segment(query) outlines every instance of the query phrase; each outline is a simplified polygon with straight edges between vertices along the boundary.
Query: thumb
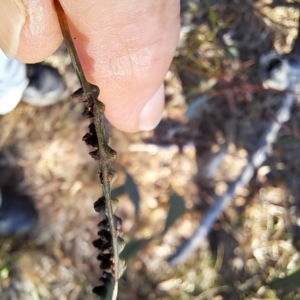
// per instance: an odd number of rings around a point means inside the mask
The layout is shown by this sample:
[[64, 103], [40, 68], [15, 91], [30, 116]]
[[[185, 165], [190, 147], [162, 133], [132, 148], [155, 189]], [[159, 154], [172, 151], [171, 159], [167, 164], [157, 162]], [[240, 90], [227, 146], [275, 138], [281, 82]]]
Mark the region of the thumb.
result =
[[[70, 28], [78, 54], [87, 78], [90, 82], [100, 87], [100, 100], [106, 104], [106, 115], [110, 122], [121, 130], [130, 132], [152, 129], [158, 122], [161, 116], [164, 104], [163, 81], [176, 47], [179, 33], [179, 0], [162, 0], [153, 2], [153, 0], [128, 0], [118, 1], [104, 0], [100, 1], [60, 0], [69, 20]], [[35, 62], [43, 60], [56, 50], [61, 40], [57, 18], [52, 1], [46, 0], [2, 0], [0, 6], [0, 47], [10, 55], [24, 62]], [[12, 24], [17, 24], [14, 28], [16, 38], [12, 44], [7, 44], [2, 38], [2, 32], [10, 30]], [[14, 5], [13, 10], [8, 12], [9, 4]], [[20, 17], [19, 21], [15, 23], [16, 16]], [[17, 4], [18, 14], [14, 13]], [[1, 17], [8, 13], [7, 18]]]
[[74, 38], [74, 42], [88, 79], [100, 87], [100, 100], [106, 104], [106, 116], [113, 125], [124, 131], [130, 131], [149, 130], [156, 126], [161, 117], [164, 104], [163, 80], [171, 62], [177, 43], [179, 32], [179, 0], [162, 0], [153, 2], [152, 0], [131, 0], [115, 1], [107, 0], [97, 1], [90, 5], [80, 0], [62, 0], [62, 5], [70, 21], [70, 29]]

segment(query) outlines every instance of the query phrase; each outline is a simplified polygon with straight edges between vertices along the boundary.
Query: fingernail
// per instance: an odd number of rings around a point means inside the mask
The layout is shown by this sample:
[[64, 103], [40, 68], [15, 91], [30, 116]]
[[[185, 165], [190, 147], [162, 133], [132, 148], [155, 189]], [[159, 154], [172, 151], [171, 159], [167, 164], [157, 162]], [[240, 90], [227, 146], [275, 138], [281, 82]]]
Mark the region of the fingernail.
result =
[[19, 44], [19, 40], [21, 31], [25, 23], [26, 19], [26, 12], [24, 4], [21, 0], [1, 0], [0, 11], [0, 47], [5, 54], [8, 58], [12, 58], [16, 56]]
[[160, 121], [162, 117], [164, 106], [165, 95], [164, 94], [164, 84], [162, 84], [157, 91], [153, 96], [148, 102], [142, 111], [140, 115], [139, 122], [139, 127], [141, 131], [148, 131], [152, 130], [157, 126]]

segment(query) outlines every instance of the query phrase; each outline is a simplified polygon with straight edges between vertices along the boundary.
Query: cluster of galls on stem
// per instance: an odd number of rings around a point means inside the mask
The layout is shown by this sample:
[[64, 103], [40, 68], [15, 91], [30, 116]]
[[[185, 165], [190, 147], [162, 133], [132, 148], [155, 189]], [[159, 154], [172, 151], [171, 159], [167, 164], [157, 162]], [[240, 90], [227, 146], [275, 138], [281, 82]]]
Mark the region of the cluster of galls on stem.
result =
[[[119, 200], [110, 198], [110, 189], [112, 184], [116, 177], [116, 172], [110, 168], [110, 164], [116, 157], [116, 152], [108, 146], [109, 139], [104, 129], [101, 117], [104, 111], [104, 104], [97, 100], [99, 93], [99, 88], [91, 84], [91, 92], [89, 96], [85, 96], [82, 88], [71, 95], [75, 102], [85, 102], [86, 106], [82, 115], [90, 118], [91, 122], [89, 126], [89, 132], [83, 136], [83, 140], [87, 145], [97, 149], [89, 153], [99, 164], [99, 178], [103, 188], [103, 196], [94, 203], [94, 209], [102, 215], [103, 219], [98, 225], [99, 229], [98, 234], [99, 238], [92, 243], [100, 252], [97, 258], [101, 263], [100, 266], [103, 272], [100, 281], [100, 285], [93, 289], [94, 293], [101, 297], [105, 297], [108, 291], [108, 286], [119, 279], [126, 267], [124, 261], [119, 258], [119, 255], [125, 247], [125, 241], [121, 238], [122, 232], [122, 220], [114, 214], [116, 208]], [[110, 185], [108, 191], [106, 185]], [[117, 255], [114, 253], [117, 248]]]
[[[112, 237], [108, 220], [107, 215], [98, 225], [99, 229], [98, 234], [99, 238], [93, 242], [94, 246], [100, 250], [100, 254], [98, 255], [97, 259], [101, 262], [100, 267], [103, 271], [102, 275], [100, 279], [101, 284], [93, 289], [94, 293], [100, 296], [106, 295], [108, 284], [113, 280], [112, 276], [115, 277], [114, 270], [114, 262], [112, 242]], [[125, 246], [125, 241], [121, 238], [122, 230], [122, 220], [114, 214], [114, 222], [116, 230], [117, 235], [118, 255], [123, 250]], [[104, 197], [101, 197], [94, 205], [95, 211], [102, 213], [104, 208]], [[125, 269], [125, 265], [123, 260], [119, 259], [118, 261], [119, 265], [119, 272], [118, 276], [120, 277]], [[114, 210], [118, 203], [117, 199], [114, 199]]]

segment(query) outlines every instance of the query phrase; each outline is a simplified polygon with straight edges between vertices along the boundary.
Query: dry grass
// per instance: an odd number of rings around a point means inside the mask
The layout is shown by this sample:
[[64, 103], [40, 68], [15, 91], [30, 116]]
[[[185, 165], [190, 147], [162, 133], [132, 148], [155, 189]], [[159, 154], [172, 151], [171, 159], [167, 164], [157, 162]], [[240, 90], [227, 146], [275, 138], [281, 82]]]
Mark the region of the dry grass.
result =
[[[274, 43], [276, 50], [287, 52], [296, 33], [296, 9], [284, 8], [269, 9], [262, 0], [252, 5], [251, 0], [233, 4], [229, 1], [220, 1], [211, 7], [217, 16], [218, 29], [224, 34], [236, 31], [243, 33], [241, 39], [230, 45], [232, 53], [241, 52], [242, 59], [228, 55], [211, 31], [216, 29], [205, 12], [207, 8], [204, 0], [200, 12], [193, 5], [192, 10], [198, 24], [177, 54], [166, 80], [167, 105], [163, 121], [155, 131], [150, 133], [125, 134], [109, 127], [113, 147], [118, 151], [118, 160], [114, 168], [120, 173], [115, 187], [124, 183], [124, 169], [133, 176], [139, 188], [141, 199], [139, 216], [135, 218], [133, 205], [126, 194], [121, 195], [118, 215], [123, 217], [124, 240], [153, 237], [163, 229], [168, 207], [168, 195], [174, 191], [185, 198], [187, 210], [169, 231], [142, 248], [137, 255], [128, 261], [128, 269], [120, 285], [119, 300], [161, 299], [211, 299], [215, 300], [258, 299], [279, 299], [266, 283], [277, 277], [283, 277], [299, 268], [299, 254], [292, 244], [291, 224], [297, 221], [299, 214], [298, 179], [300, 170], [299, 157], [299, 144], [295, 138], [292, 144], [285, 143], [285, 138], [294, 138], [290, 132], [282, 131], [273, 155], [259, 171], [250, 186], [240, 191], [233, 203], [215, 225], [207, 243], [197, 253], [193, 253], [185, 264], [169, 269], [166, 259], [182, 241], [191, 235], [210, 200], [210, 192], [222, 193], [226, 187], [224, 182], [236, 178], [245, 161], [247, 143], [256, 138], [263, 123], [262, 109], [276, 107], [276, 95], [263, 91], [257, 79], [256, 60], [261, 52], [267, 51]], [[33, 108], [21, 103], [12, 113], [0, 118], [1, 184], [33, 195], [40, 215], [39, 226], [27, 241], [0, 240], [0, 283], [1, 299], [52, 299], [94, 299], [91, 290], [100, 272], [96, 258], [97, 254], [91, 243], [96, 236], [98, 216], [93, 210], [93, 203], [99, 195], [100, 187], [96, 177], [97, 167], [88, 155], [88, 150], [81, 140], [86, 130], [87, 121], [81, 118], [81, 107], [66, 100], [49, 108]], [[212, 180], [206, 181], [202, 171], [206, 164], [222, 146], [225, 140], [230, 141], [224, 160]], [[62, 51], [47, 60], [61, 70], [71, 91], [76, 89], [76, 81], [69, 66], [70, 62]], [[196, 119], [188, 121], [184, 115], [187, 105], [205, 92], [210, 95]], [[299, 130], [299, 110], [296, 106], [289, 125], [295, 132]], [[289, 299], [295, 299], [298, 295], [294, 292]]]

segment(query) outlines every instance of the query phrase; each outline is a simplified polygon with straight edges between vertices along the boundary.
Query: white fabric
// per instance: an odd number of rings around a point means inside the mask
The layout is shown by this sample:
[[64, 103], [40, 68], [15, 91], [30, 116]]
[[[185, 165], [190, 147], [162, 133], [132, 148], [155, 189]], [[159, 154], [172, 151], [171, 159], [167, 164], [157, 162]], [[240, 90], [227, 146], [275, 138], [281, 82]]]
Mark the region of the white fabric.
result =
[[8, 59], [5, 55], [0, 48], [0, 115], [6, 114], [12, 111], [17, 105], [21, 101], [22, 95], [28, 84], [28, 79], [26, 75], [26, 65], [14, 59]]

